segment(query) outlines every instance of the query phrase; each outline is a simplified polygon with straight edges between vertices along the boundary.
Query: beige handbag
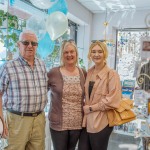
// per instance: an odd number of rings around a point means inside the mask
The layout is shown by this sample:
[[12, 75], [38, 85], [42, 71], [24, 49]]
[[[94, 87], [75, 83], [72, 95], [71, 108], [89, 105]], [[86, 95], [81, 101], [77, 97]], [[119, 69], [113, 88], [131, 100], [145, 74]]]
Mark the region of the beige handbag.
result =
[[[113, 109], [111, 109], [107, 111], [107, 115], [109, 124], [110, 127], [115, 126], [121, 125], [134, 120], [136, 119], [136, 115], [134, 113], [131, 109], [133, 108], [133, 100], [131, 100], [128, 98], [124, 98], [122, 97], [119, 108]], [[108, 74], [107, 87], [109, 84], [108, 85], [109, 80], [109, 72]]]
[[121, 98], [123, 99], [121, 100], [119, 108], [115, 109], [111, 109], [107, 111], [108, 120], [109, 124], [110, 127], [115, 126], [121, 125], [128, 122], [132, 121], [136, 119], [136, 115], [134, 113], [131, 109], [133, 108], [133, 101], [129, 99], [125, 98]]

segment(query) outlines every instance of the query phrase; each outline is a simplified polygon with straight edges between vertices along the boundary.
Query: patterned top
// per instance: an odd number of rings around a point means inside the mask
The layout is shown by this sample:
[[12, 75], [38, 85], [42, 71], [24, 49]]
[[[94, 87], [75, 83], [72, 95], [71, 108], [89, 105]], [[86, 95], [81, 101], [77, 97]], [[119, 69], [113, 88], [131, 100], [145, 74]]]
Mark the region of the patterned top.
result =
[[15, 110], [21, 112], [33, 112], [42, 111], [44, 108], [47, 102], [47, 80], [48, 80], [45, 66], [43, 62], [36, 58], [35, 57], [34, 67], [32, 70], [31, 68], [27, 62], [23, 57], [19, 56], [17, 59], [10, 61], [3, 65], [3, 66], [0, 71], [0, 92], [4, 94], [3, 95], [4, 107]]
[[63, 87], [62, 107], [63, 109], [63, 119], [62, 130], [68, 130], [77, 129], [81, 129], [82, 123], [82, 114], [81, 105], [82, 95], [82, 91], [80, 83], [80, 76], [65, 76], [63, 75], [64, 84]]

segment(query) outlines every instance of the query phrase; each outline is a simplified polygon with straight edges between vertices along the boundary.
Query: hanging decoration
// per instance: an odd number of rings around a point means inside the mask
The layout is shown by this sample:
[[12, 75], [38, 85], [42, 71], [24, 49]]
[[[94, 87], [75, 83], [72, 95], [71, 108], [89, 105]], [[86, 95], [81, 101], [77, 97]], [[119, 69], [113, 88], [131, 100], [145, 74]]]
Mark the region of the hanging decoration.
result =
[[52, 40], [56, 40], [58, 38], [66, 32], [68, 28], [68, 20], [65, 14], [61, 12], [57, 11], [49, 15], [46, 21], [46, 29], [50, 36]]
[[41, 56], [40, 57], [44, 59], [45, 58], [53, 52], [55, 44], [55, 41], [52, 41], [50, 38], [49, 34], [47, 33], [46, 33], [43, 39], [42, 38], [39, 42], [37, 53]]
[[107, 27], [109, 24], [107, 20], [107, 10], [106, 8], [105, 21], [103, 24], [105, 29], [104, 30], [104, 39], [106, 42], [106, 31]]
[[[118, 31], [117, 51], [117, 55], [118, 59], [117, 69], [122, 80], [125, 78], [125, 79], [130, 78], [130, 79], [134, 79], [137, 75], [138, 68], [136, 68], [136, 64], [138, 63], [138, 65], [140, 61], [144, 59], [143, 56], [143, 55], [141, 52], [141, 39], [147, 39], [147, 38], [150, 34], [150, 32], [148, 31]], [[150, 58], [150, 54], [146, 53], [147, 58]]]
[[[109, 24], [108, 17], [108, 13], [106, 8], [105, 20], [103, 24], [104, 26], [104, 41], [106, 42], [107, 46], [114, 46], [113, 40], [111, 39], [107, 39], [108, 26]], [[111, 19], [111, 18], [110, 17], [110, 19]]]

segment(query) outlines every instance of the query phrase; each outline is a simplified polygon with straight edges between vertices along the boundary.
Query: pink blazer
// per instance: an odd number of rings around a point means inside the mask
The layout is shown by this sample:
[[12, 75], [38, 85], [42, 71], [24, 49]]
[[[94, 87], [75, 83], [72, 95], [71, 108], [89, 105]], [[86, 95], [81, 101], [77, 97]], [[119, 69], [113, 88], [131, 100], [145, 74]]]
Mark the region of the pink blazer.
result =
[[[121, 97], [121, 88], [120, 79], [118, 73], [114, 70], [110, 69], [107, 65], [98, 73], [91, 95], [89, 99], [89, 90], [88, 92], [89, 84], [90, 79], [91, 81], [91, 76], [94, 70], [94, 66], [88, 71], [86, 80], [85, 85], [85, 105], [88, 105], [92, 107], [93, 111], [86, 115], [84, 115], [83, 123], [83, 127], [85, 127], [87, 128], [87, 132], [94, 133], [96, 133], [100, 131], [105, 128], [108, 124], [108, 120], [106, 111], [110, 109], [117, 108], [118, 108], [120, 103]], [[108, 78], [108, 72], [109, 74], [109, 81]], [[107, 84], [108, 82], [108, 86]]]

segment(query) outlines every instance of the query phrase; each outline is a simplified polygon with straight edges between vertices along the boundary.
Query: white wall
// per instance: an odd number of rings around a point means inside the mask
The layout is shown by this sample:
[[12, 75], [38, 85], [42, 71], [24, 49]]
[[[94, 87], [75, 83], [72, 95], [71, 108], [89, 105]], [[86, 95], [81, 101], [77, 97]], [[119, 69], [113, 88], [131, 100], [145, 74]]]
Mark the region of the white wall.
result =
[[[109, 15], [108, 13], [107, 20], [109, 23], [107, 30], [107, 39], [112, 39], [114, 34], [113, 31], [113, 29], [120, 28], [146, 28], [145, 19], [146, 16], [150, 11], [146, 10], [140, 10], [138, 11], [133, 11], [112, 13], [112, 11]], [[105, 13], [101, 14], [94, 14], [93, 18], [92, 35], [92, 39], [104, 39], [104, 32], [105, 28], [103, 24], [105, 21]]]
[[83, 58], [84, 59], [84, 63], [87, 69], [88, 64], [87, 57], [87, 55], [88, 51], [91, 40], [91, 36], [92, 22], [93, 14], [79, 3], [75, 0], [67, 0], [68, 8], [68, 18], [73, 21], [77, 23], [78, 24], [79, 24], [78, 32], [77, 43], [77, 44], [79, 48], [79, 57]]

